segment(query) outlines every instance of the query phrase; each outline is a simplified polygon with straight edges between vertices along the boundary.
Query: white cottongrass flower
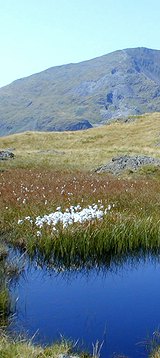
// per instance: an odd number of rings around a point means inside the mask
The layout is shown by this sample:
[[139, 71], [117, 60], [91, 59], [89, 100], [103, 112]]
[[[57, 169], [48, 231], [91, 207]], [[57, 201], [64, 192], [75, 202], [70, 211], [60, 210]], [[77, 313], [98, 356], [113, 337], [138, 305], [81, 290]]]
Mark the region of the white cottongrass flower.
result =
[[18, 225], [24, 223], [24, 220], [20, 219], [18, 221]]
[[[57, 231], [57, 225], [61, 225], [65, 229], [69, 226], [74, 224], [75, 223], [79, 223], [81, 224], [95, 220], [102, 220], [105, 215], [110, 211], [113, 206], [110, 203], [106, 209], [104, 209], [103, 205], [100, 205], [94, 204], [82, 209], [80, 205], [79, 204], [76, 206], [71, 206], [64, 211], [65, 212], [62, 211], [60, 206], [56, 208], [56, 211], [44, 216], [37, 216], [35, 220], [33, 221], [30, 216], [25, 217], [23, 220], [18, 220], [18, 224], [22, 224], [26, 220], [28, 220], [31, 224], [34, 223], [35, 225], [38, 229], [42, 229], [44, 225], [50, 226], [52, 228], [52, 232]], [[37, 230], [37, 236], [40, 236], [41, 231]]]

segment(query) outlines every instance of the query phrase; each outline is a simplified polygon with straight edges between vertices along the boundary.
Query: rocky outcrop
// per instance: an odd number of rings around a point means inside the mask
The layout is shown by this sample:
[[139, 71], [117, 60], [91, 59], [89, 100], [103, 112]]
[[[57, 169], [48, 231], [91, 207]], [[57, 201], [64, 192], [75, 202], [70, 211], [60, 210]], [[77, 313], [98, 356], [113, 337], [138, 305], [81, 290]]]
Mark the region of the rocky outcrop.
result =
[[[50, 119], [48, 118], [44, 121], [46, 121], [46, 131], [60, 131], [58, 132], [67, 131], [75, 131], [88, 129], [93, 127], [92, 126], [90, 122], [86, 119], [78, 120], [80, 121], [75, 121], [65, 122], [65, 120], [55, 124], [56, 125], [51, 125], [50, 123]], [[39, 131], [43, 130], [43, 125], [37, 125], [35, 128], [35, 130]]]
[[88, 120], [86, 119], [73, 123], [69, 124], [66, 123], [65, 127], [64, 125], [62, 129], [62, 130], [69, 131], [74, 131], [87, 129], [92, 128], [92, 126]]
[[60, 132], [69, 131], [80, 131], [80, 130], [92, 128], [92, 126], [90, 122], [87, 119], [83, 119], [80, 121], [71, 122], [67, 123], [68, 122], [58, 125], [54, 126], [52, 129], [52, 131]]
[[109, 172], [113, 174], [118, 174], [126, 170], [136, 171], [138, 169], [143, 166], [148, 165], [160, 166], [160, 159], [158, 159], [151, 157], [142, 155], [132, 156], [124, 155], [126, 156], [121, 156], [113, 158], [112, 157], [112, 161], [96, 169], [97, 174], [98, 173]]

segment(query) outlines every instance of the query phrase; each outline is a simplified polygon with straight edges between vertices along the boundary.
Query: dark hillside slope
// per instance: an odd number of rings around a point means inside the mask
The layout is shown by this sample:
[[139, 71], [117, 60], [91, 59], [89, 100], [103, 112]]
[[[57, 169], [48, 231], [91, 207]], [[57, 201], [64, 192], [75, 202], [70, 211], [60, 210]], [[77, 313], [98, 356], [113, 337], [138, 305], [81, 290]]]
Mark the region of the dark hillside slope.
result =
[[85, 128], [112, 120], [114, 118], [119, 118], [150, 112], [160, 111], [160, 51], [143, 48], [136, 48], [117, 51], [95, 59], [75, 64], [71, 64], [50, 68], [44, 71], [16, 81], [7, 86], [0, 88], [0, 135], [6, 135], [11, 133], [20, 132], [28, 130], [45, 131], [49, 131], [76, 130]]

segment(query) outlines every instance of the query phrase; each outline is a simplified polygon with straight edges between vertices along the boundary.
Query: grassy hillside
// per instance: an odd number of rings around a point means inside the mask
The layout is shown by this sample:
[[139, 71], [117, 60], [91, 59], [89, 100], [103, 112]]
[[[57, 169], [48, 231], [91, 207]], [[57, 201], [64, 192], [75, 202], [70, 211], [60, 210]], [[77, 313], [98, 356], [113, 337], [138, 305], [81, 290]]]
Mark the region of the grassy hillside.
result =
[[3, 149], [9, 148], [14, 149], [15, 159], [8, 161], [0, 161], [1, 168], [14, 167], [19, 167], [42, 166], [61, 169], [91, 170], [102, 164], [104, 164], [114, 156], [126, 154], [141, 154], [150, 155], [156, 157], [160, 157], [160, 114], [155, 113], [153, 114], [147, 114], [136, 119], [132, 122], [128, 123], [123, 123], [117, 122], [112, 124], [90, 129], [85, 131], [71, 132], [27, 132], [0, 138], [0, 148]]
[[74, 125], [80, 126], [79, 122], [87, 120], [93, 125], [103, 123], [113, 118], [120, 118], [149, 112], [160, 111], [160, 51], [145, 49], [147, 48], [139, 48], [114, 52], [98, 58], [76, 64], [70, 64], [51, 68], [42, 72], [16, 81], [11, 84], [0, 89], [0, 136], [4, 135], [31, 130], [40, 131], [58, 131], [72, 129]]

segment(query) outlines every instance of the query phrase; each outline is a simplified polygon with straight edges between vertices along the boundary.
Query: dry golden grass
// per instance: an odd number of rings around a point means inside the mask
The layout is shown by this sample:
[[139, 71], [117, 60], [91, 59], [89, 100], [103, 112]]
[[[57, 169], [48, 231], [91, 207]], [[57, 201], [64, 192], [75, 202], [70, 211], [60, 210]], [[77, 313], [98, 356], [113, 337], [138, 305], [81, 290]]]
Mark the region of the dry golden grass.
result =
[[151, 356], [151, 358], [160, 358], [160, 349], [158, 349], [158, 350], [154, 352]]
[[20, 134], [11, 135], [7, 137], [0, 137], [0, 148], [15, 148], [15, 160], [1, 163], [1, 167], [31, 167], [32, 165], [37, 166], [48, 166], [59, 169], [82, 170], [91, 170], [102, 164], [104, 164], [114, 156], [126, 154], [139, 154], [152, 155], [156, 157], [160, 156], [160, 113], [155, 113], [153, 114], [147, 114], [129, 123], [121, 123], [116, 122], [110, 125], [106, 125], [84, 131], [72, 132], [28, 132]]

